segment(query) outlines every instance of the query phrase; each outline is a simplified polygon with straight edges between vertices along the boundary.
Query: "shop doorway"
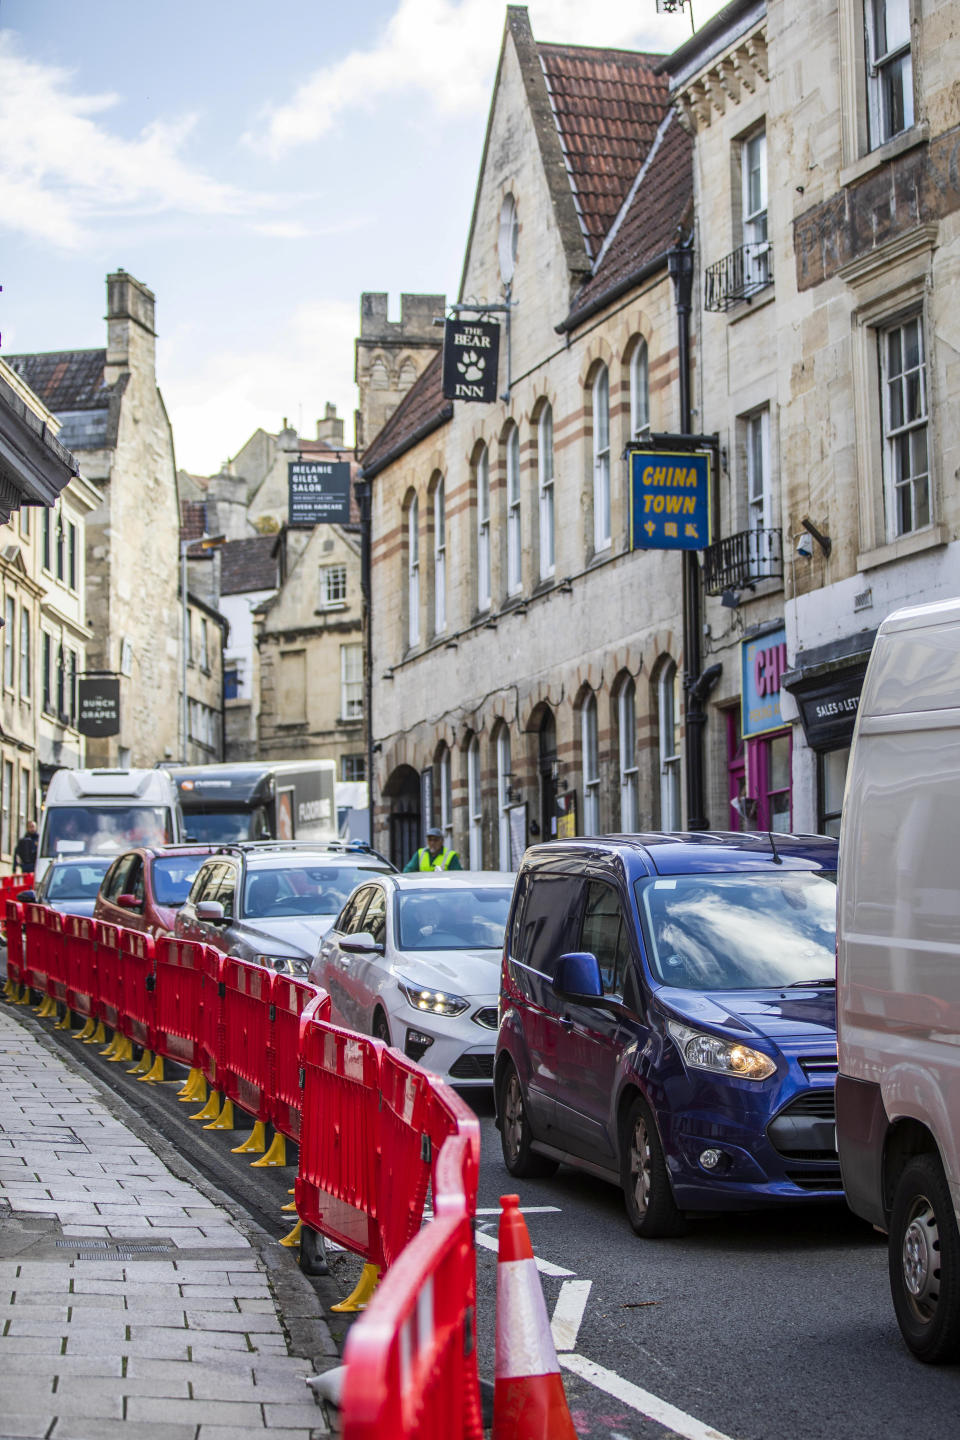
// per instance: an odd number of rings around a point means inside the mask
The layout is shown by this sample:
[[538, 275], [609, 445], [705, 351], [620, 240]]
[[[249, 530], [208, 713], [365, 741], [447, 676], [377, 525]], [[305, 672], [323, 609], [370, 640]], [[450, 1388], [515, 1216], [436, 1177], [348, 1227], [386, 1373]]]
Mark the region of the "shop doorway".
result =
[[389, 858], [400, 870], [421, 845], [421, 795], [420, 778], [415, 770], [408, 766], [400, 766], [392, 774], [384, 788], [383, 794], [389, 805]]
[[555, 721], [551, 710], [544, 708], [539, 727], [538, 748], [540, 835], [543, 840], [556, 838], [557, 830], [556, 802], [557, 798], [557, 749]]

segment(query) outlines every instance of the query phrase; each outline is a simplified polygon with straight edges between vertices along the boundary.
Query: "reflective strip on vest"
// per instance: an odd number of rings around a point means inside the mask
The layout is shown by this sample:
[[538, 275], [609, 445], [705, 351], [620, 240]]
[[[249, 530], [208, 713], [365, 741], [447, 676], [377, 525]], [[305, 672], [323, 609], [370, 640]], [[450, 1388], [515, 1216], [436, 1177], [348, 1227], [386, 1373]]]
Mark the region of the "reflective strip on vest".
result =
[[422, 846], [419, 851], [419, 871], [427, 871], [438, 869], [446, 870], [456, 852], [446, 849], [442, 850], [435, 858], [431, 857], [429, 849]]

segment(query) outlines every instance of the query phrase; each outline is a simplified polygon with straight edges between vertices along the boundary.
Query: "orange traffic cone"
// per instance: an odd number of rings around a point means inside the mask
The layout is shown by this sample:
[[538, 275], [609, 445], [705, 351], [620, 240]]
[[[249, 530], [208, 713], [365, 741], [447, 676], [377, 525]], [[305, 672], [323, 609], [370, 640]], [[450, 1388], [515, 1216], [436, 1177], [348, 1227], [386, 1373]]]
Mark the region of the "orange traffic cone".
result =
[[502, 1212], [499, 1225], [499, 1248], [497, 1276], [495, 1378], [493, 1440], [578, 1440], [567, 1404], [542, 1290], [526, 1226], [517, 1195], [501, 1196]]

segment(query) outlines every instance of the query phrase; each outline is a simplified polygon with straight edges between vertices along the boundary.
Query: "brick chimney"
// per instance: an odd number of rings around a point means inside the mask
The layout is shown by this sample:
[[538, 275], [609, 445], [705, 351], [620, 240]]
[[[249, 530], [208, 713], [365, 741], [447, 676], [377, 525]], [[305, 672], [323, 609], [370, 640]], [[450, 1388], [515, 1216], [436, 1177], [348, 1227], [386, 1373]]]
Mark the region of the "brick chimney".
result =
[[326, 401], [324, 418], [316, 420], [316, 437], [318, 441], [324, 441], [335, 447], [342, 447], [344, 443], [344, 422], [342, 418], [338, 417], [336, 405]]

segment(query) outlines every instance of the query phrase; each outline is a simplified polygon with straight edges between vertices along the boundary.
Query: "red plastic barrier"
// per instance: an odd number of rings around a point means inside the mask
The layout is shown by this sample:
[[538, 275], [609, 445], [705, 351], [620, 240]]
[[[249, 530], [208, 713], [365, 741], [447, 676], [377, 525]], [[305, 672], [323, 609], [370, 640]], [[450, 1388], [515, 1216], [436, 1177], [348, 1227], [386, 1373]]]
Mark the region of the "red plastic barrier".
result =
[[63, 942], [65, 951], [66, 1001], [70, 1009], [78, 1014], [91, 1018], [95, 1013], [98, 988], [96, 944], [98, 925], [92, 918], [67, 915], [63, 917]]
[[18, 903], [8, 898], [5, 902], [4, 907], [6, 917], [7, 977], [18, 986], [22, 983], [23, 969], [23, 926], [24, 922], [23, 907]]
[[300, 1034], [301, 1060], [304, 1076], [298, 1174], [295, 1189], [296, 1211], [303, 1222], [373, 1263], [384, 1263], [378, 1220], [379, 1193], [378, 1170], [381, 1042], [344, 1031], [314, 1018], [327, 997], [316, 997], [302, 1013]]
[[46, 906], [28, 901], [23, 907], [23, 980], [30, 988], [46, 993], [48, 932], [45, 924]]
[[155, 1024], [155, 951], [153, 937], [143, 932], [122, 929], [119, 933], [123, 972], [123, 1010], [119, 1017], [119, 1026], [121, 1033], [135, 1043], [150, 1049], [155, 1048], [154, 1036]]
[[95, 927], [97, 975], [96, 1014], [99, 1019], [115, 1030], [121, 1029], [121, 1018], [124, 1013], [124, 976], [125, 962], [121, 946], [121, 938], [124, 932], [115, 925], [100, 921]]
[[60, 912], [44, 907], [45, 951], [47, 973], [46, 994], [59, 1002], [65, 1002], [67, 997], [66, 947], [63, 941], [63, 917]]
[[23, 874], [15, 874], [8, 876], [0, 877], [0, 901], [12, 899], [23, 890], [33, 888], [35, 875], [31, 872]]
[[380, 1120], [380, 1163], [378, 1217], [383, 1254], [386, 1265], [392, 1264], [405, 1246], [420, 1229], [434, 1153], [451, 1129], [444, 1124], [445, 1114], [439, 1106], [431, 1080], [425, 1071], [392, 1048], [382, 1054], [380, 1070], [381, 1107]]
[[261, 966], [226, 957], [222, 962], [221, 975], [224, 991], [223, 1055], [221, 1085], [223, 1092], [257, 1120], [269, 1120], [271, 1110], [269, 1041], [272, 972]]
[[210, 1086], [219, 1090], [221, 1084], [223, 1063], [223, 1019], [224, 999], [221, 979], [222, 953], [209, 946], [201, 946], [202, 954], [199, 961], [200, 975], [200, 1011], [198, 1027], [198, 1038], [199, 1065]]
[[475, 1136], [456, 1134], [446, 1139], [437, 1162], [435, 1219], [411, 1240], [384, 1277], [369, 1306], [352, 1325], [344, 1352], [346, 1370], [341, 1406], [342, 1440], [414, 1440], [482, 1440], [482, 1426], [475, 1335], [476, 1265], [472, 1226], [476, 1189]]
[[[271, 1053], [271, 1120], [277, 1130], [294, 1141], [299, 1141], [301, 1128], [301, 1103], [299, 1041], [300, 1017], [304, 1009], [317, 994], [317, 989], [310, 983], [278, 974], [272, 976], [270, 1049]], [[331, 1000], [327, 995], [313, 1013], [315, 1020], [328, 1020]]]
[[154, 997], [155, 1011], [154, 1049], [161, 1055], [192, 1068], [198, 1068], [201, 1060], [200, 1037], [204, 972], [206, 967], [205, 947], [196, 943], [167, 937], [155, 943], [156, 988]]

